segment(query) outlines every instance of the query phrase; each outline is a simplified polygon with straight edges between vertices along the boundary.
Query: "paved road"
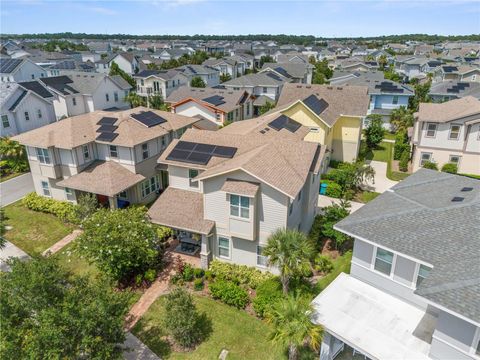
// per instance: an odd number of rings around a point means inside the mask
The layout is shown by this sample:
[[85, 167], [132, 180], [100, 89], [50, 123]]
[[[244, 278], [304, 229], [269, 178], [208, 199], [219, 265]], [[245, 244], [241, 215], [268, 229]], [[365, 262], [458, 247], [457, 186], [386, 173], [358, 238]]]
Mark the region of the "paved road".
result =
[[18, 200], [22, 198], [27, 194], [35, 190], [31, 173], [26, 173], [28, 174], [21, 175], [7, 181], [0, 183], [0, 205], [5, 206]]

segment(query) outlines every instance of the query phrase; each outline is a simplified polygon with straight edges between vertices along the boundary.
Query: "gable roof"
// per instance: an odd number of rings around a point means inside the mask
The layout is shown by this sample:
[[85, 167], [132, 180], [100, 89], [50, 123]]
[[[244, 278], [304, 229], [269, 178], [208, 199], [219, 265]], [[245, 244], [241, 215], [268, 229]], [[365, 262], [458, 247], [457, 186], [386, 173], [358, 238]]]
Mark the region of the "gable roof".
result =
[[480, 101], [472, 96], [468, 96], [461, 98], [448, 101], [444, 103], [420, 103], [417, 115], [418, 121], [443, 123], [459, 119], [478, 114], [480, 114]]
[[259, 73], [254, 73], [241, 76], [222, 83], [223, 86], [247, 87], [264, 86], [280, 86], [291, 81], [292, 80], [282, 75], [273, 74], [268, 72], [261, 72]]
[[52, 98], [53, 94], [42, 84], [37, 80], [33, 81], [23, 82], [18, 83], [22, 87], [27, 90], [29, 90], [35, 93], [39, 96], [45, 99], [48, 98]]
[[270, 69], [288, 78], [292, 78], [303, 79], [307, 73], [309, 68], [313, 68], [312, 64], [300, 62], [302, 63], [290, 62], [285, 63], [264, 63], [261, 72], [266, 71], [264, 70]]
[[[420, 284], [415, 293], [429, 300], [480, 324], [480, 230], [478, 220], [480, 216], [480, 180], [424, 169], [420, 169], [412, 175], [335, 225], [338, 230], [417, 259], [433, 266], [427, 278]], [[453, 202], [453, 197], [462, 197], [463, 201]], [[469, 191], [462, 191], [465, 187]]]

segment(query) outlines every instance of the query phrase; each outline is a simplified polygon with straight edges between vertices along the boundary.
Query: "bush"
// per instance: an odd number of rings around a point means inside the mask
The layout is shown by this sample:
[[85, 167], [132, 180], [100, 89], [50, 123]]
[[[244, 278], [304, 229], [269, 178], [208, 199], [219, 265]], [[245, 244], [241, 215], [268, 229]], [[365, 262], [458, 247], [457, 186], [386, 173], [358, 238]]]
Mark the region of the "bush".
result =
[[399, 170], [403, 172], [409, 171], [408, 170], [408, 164], [410, 159], [410, 155], [409, 151], [404, 151], [400, 159], [399, 166]]
[[279, 299], [283, 297], [281, 283], [276, 278], [272, 278], [260, 283], [256, 291], [256, 296], [252, 302], [254, 311], [259, 317], [263, 318], [266, 314], [271, 306]]
[[204, 283], [202, 278], [198, 278], [193, 281], [194, 290], [199, 291], [203, 290], [204, 286]]
[[215, 299], [219, 299], [226, 304], [241, 309], [245, 308], [249, 301], [249, 297], [247, 291], [243, 289], [239, 286], [232, 282], [228, 282], [224, 280], [217, 280], [209, 285], [209, 289], [212, 295]]
[[458, 168], [457, 164], [451, 163], [447, 163], [442, 166], [441, 171], [444, 172], [453, 174], [457, 174]]
[[403, 153], [407, 151], [410, 152], [410, 146], [408, 143], [408, 138], [406, 132], [402, 131], [397, 133], [395, 140], [394, 149], [394, 160], [400, 160]]
[[194, 276], [194, 270], [192, 266], [188, 264], [186, 264], [183, 270], [182, 276], [183, 274], [183, 279], [188, 282], [193, 280]]
[[77, 210], [77, 215], [80, 223], [81, 222], [82, 222], [87, 218], [95, 213], [98, 207], [98, 202], [96, 196], [97, 195], [86, 193], [81, 195], [80, 195], [77, 201], [78, 205]]
[[205, 274], [205, 279], [209, 281], [213, 280], [214, 278], [213, 272], [210, 270], [206, 270], [204, 276]]
[[31, 210], [36, 211], [53, 214], [62, 220], [62, 221], [77, 224], [79, 221], [77, 214], [77, 205], [71, 203], [66, 201], [61, 201], [41, 196], [34, 192], [32, 192], [23, 198], [22, 203], [26, 207]]
[[202, 278], [204, 275], [205, 271], [203, 269], [199, 268], [194, 268], [193, 271], [194, 277], [198, 279], [198, 278]]
[[341, 186], [333, 181], [329, 180], [322, 180], [321, 183], [326, 183], [327, 185], [326, 192], [326, 196], [332, 197], [335, 198], [342, 198], [342, 190]]
[[258, 285], [258, 284], [268, 279], [273, 277], [273, 275], [267, 272], [262, 272], [257, 269], [243, 265], [232, 264], [214, 260], [210, 266], [210, 270], [217, 280], [221, 280], [230, 281], [239, 284], [246, 285], [254, 290]]
[[156, 270], [152, 269], [150, 269], [145, 272], [144, 277], [145, 280], [151, 283], [155, 280], [157, 274]]
[[369, 149], [375, 149], [380, 143], [383, 139], [385, 134], [385, 130], [383, 127], [383, 123], [382, 116], [378, 114], [371, 114], [366, 117], [370, 120], [369, 124], [365, 130], [364, 129], [365, 140]]
[[170, 279], [170, 283], [176, 285], [182, 285], [183, 283], [183, 278], [182, 274], [177, 273], [177, 274], [172, 275]]
[[438, 170], [438, 167], [436, 163], [435, 162], [427, 161], [426, 161], [423, 165], [422, 167], [426, 169], [437, 170]]
[[333, 264], [330, 257], [320, 254], [318, 254], [315, 259], [314, 262], [314, 267], [316, 271], [327, 274], [333, 270]]
[[336, 160], [331, 159], [329, 163], [329, 167], [334, 169], [339, 168], [337, 167], [343, 163], [343, 162]]
[[173, 235], [173, 231], [171, 228], [163, 226], [159, 226], [158, 228], [157, 226], [157, 235], [160, 240], [164, 240], [172, 236]]

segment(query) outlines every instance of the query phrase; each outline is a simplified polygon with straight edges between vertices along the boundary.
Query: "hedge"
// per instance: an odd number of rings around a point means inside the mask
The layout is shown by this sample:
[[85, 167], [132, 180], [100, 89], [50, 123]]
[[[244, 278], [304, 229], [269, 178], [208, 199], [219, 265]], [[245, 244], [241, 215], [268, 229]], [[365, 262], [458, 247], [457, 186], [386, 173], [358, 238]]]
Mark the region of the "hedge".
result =
[[215, 299], [219, 299], [226, 304], [232, 306], [236, 307], [240, 309], [244, 309], [249, 301], [249, 297], [247, 291], [239, 286], [232, 282], [228, 282], [224, 280], [217, 280], [209, 285], [209, 289], [212, 295]]
[[232, 282], [238, 284], [246, 285], [251, 288], [254, 289], [262, 282], [273, 277], [273, 275], [267, 272], [263, 272], [257, 269], [243, 265], [232, 264], [214, 260], [211, 264], [209, 269], [217, 280], [223, 280]]
[[402, 156], [403, 153], [408, 151], [409, 154], [410, 152], [410, 144], [408, 144], [408, 138], [406, 133], [404, 132], [400, 132], [396, 134], [394, 148], [394, 152], [393, 156], [394, 160], [400, 160]]
[[457, 164], [451, 163], [447, 163], [442, 166], [441, 171], [444, 172], [453, 174], [457, 174], [458, 170], [458, 168]]
[[327, 184], [326, 193], [325, 195], [333, 198], [342, 198], [342, 190], [341, 186], [337, 183], [333, 181], [329, 180], [322, 180], [321, 183], [325, 183]]
[[281, 284], [276, 278], [272, 278], [260, 283], [256, 291], [256, 296], [252, 302], [255, 313], [261, 318], [265, 317], [270, 307], [279, 299], [283, 296]]
[[77, 212], [78, 206], [72, 203], [65, 201], [61, 201], [46, 197], [41, 196], [34, 192], [33, 192], [23, 197], [22, 204], [31, 210], [40, 212], [49, 213], [54, 215], [61, 219], [62, 221], [77, 224], [79, 223], [78, 213]]

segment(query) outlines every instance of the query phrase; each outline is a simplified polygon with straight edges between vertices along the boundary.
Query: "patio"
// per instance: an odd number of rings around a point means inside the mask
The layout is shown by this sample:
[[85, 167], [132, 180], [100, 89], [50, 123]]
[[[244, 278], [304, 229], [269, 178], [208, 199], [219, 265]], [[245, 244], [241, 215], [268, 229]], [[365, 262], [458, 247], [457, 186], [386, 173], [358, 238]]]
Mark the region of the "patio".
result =
[[[169, 245], [166, 251], [171, 254], [171, 256], [175, 258], [180, 258], [184, 262], [193, 266], [194, 267], [201, 267], [200, 254], [200, 248], [192, 254], [182, 251], [181, 249], [183, 242], [182, 243], [178, 237], [177, 238], [169, 240]], [[196, 245], [191, 245], [194, 246]]]

